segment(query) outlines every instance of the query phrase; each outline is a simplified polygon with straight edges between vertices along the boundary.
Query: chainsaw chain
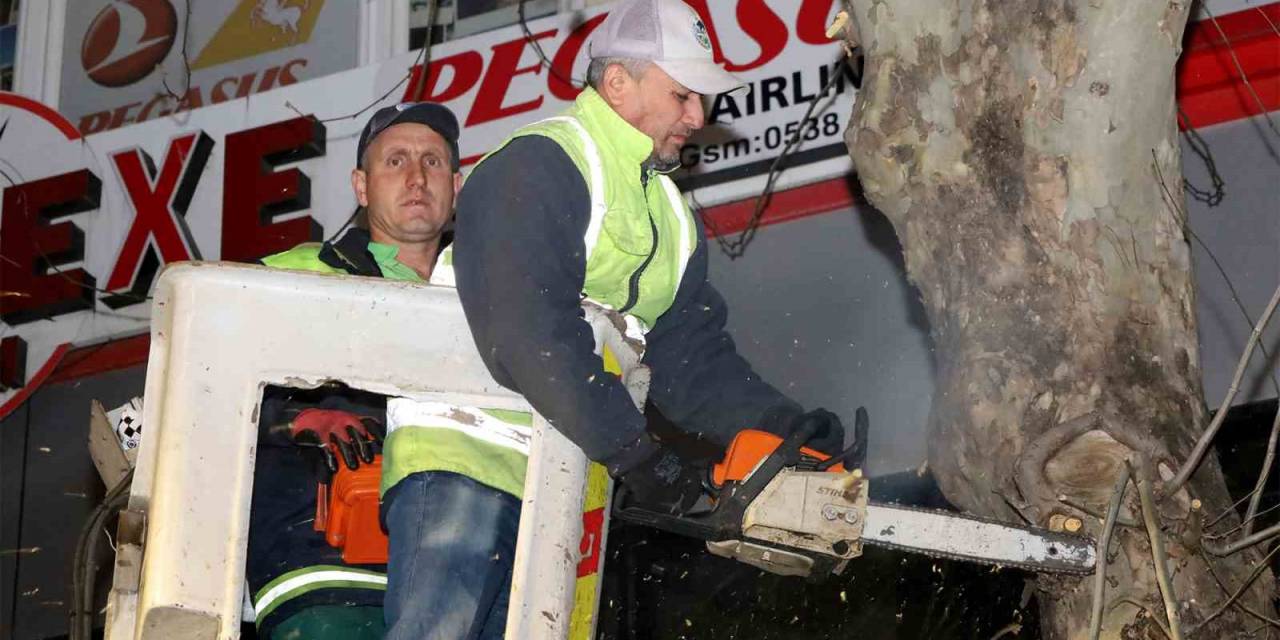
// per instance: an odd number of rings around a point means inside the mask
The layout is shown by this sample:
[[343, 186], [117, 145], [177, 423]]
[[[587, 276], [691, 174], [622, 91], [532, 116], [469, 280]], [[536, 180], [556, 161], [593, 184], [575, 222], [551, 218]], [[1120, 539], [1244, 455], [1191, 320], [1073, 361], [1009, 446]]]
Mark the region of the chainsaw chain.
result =
[[[1016, 561], [998, 561], [986, 558], [926, 549], [883, 541], [870, 539], [864, 536], [860, 541], [865, 544], [922, 555], [937, 559], [955, 560], [999, 567], [1014, 567], [1040, 573], [1050, 573], [1080, 575], [1088, 575], [1093, 573], [1093, 569], [1075, 569], [1062, 565], [1047, 567], [1041, 563]], [[1084, 543], [1096, 547], [1096, 542], [1089, 536], [1052, 531], [1044, 528], [1023, 526], [980, 515], [890, 503], [873, 503], [869, 505], [897, 510], [924, 513], [954, 518], [958, 517], [968, 520], [1008, 528], [1066, 544], [1078, 545]]]

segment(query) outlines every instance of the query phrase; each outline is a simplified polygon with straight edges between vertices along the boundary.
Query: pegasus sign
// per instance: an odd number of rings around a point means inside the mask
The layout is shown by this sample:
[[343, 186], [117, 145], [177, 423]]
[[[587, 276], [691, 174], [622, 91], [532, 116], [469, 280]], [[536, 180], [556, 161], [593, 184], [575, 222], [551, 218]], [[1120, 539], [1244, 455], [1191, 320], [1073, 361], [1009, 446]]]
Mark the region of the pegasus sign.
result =
[[194, 3], [171, 0], [78, 0], [74, 10], [67, 13], [59, 111], [87, 135], [235, 99], [357, 66], [358, 3], [317, 0], [203, 0]]

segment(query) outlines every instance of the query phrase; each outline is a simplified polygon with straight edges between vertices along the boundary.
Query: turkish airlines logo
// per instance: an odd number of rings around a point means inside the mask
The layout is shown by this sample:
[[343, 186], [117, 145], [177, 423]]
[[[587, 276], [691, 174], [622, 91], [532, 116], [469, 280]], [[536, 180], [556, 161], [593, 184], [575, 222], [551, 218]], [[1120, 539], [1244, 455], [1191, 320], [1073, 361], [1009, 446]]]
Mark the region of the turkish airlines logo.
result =
[[105, 87], [119, 87], [134, 83], [151, 73], [167, 54], [174, 43], [177, 27], [176, 12], [168, 0], [113, 0], [93, 20], [84, 37], [81, 54], [82, 66], [92, 81]]

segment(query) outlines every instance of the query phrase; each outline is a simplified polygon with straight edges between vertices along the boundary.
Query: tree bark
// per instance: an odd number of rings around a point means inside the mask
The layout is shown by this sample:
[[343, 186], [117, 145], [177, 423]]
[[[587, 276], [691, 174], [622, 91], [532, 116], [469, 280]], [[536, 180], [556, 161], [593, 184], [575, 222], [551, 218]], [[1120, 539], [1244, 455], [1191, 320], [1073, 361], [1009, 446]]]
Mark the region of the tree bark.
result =
[[[1189, 7], [1179, 1], [945, 0], [888, 3], [882, 0], [844, 0], [850, 19], [842, 36], [865, 55], [864, 78], [845, 137], [867, 198], [892, 221], [904, 249], [908, 275], [922, 295], [936, 348], [938, 383], [930, 420], [929, 463], [949, 500], [968, 511], [1048, 525], [1056, 514], [1081, 518], [1096, 539], [1102, 522], [1058, 500], [1061, 495], [1095, 513], [1104, 513], [1119, 471], [1130, 457], [1149, 456], [1159, 484], [1176, 473], [1207, 421], [1201, 386], [1189, 244], [1184, 233], [1180, 161], [1175, 117], [1174, 68]], [[1231, 589], [1243, 584], [1259, 554], [1252, 552], [1207, 564], [1197, 544], [1200, 521], [1231, 506], [1217, 460], [1210, 455], [1185, 488], [1159, 502], [1182, 627], [1209, 638], [1242, 637], [1260, 624], [1235, 606], [1205, 625], [1199, 624], [1227, 598], [1211, 570]], [[1115, 534], [1102, 638], [1162, 637], [1146, 613], [1119, 600], [1132, 597], [1165, 623], [1148, 537], [1141, 528], [1122, 527]], [[1044, 576], [1039, 580], [1044, 638], [1088, 638], [1092, 580]], [[1267, 572], [1239, 600], [1256, 612], [1270, 614], [1274, 588]], [[1121, 511], [1123, 521], [1143, 521], [1133, 484]]]

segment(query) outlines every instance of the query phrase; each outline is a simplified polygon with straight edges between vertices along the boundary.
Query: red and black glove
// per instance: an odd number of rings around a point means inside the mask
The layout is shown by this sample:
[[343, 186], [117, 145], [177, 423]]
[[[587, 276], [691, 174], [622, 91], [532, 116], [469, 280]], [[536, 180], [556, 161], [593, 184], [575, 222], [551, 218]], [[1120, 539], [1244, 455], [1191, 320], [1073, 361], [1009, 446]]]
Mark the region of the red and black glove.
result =
[[355, 471], [361, 462], [372, 463], [385, 435], [381, 423], [375, 419], [361, 416], [345, 411], [331, 409], [309, 408], [300, 412], [288, 425], [294, 443], [298, 445], [320, 447], [324, 452], [325, 463], [330, 473], [337, 473], [337, 457], [341, 457], [346, 467]]

